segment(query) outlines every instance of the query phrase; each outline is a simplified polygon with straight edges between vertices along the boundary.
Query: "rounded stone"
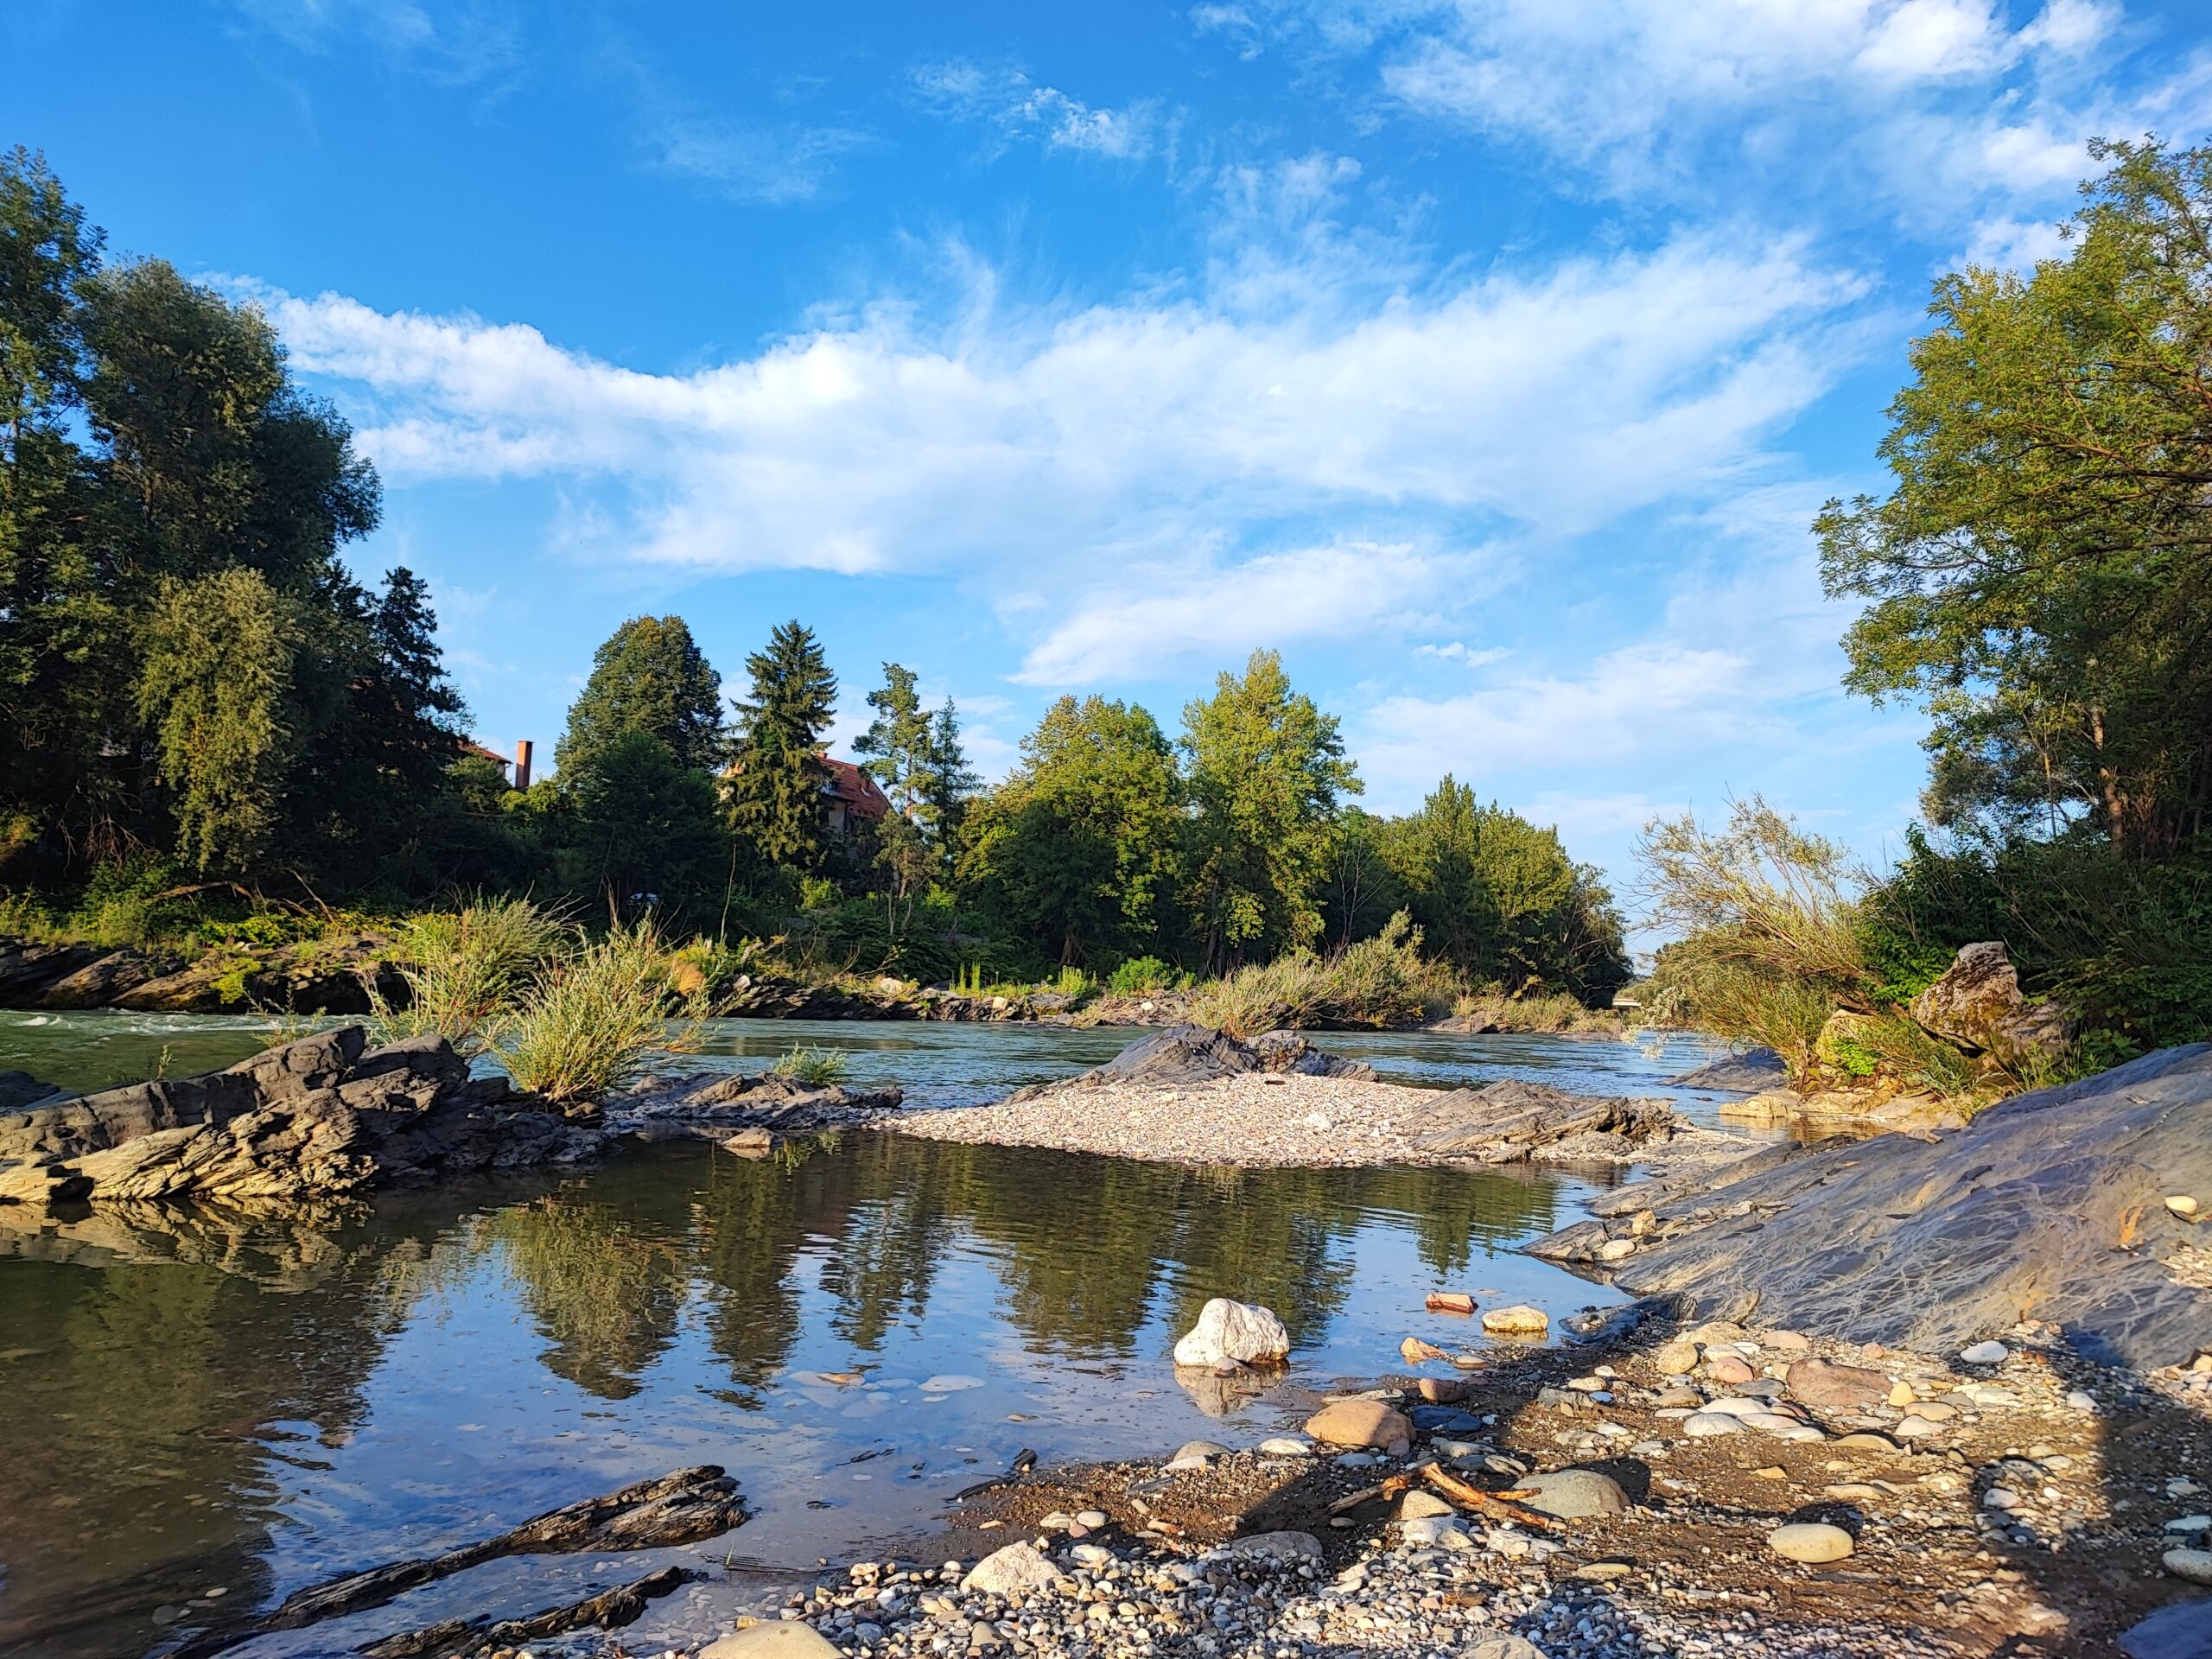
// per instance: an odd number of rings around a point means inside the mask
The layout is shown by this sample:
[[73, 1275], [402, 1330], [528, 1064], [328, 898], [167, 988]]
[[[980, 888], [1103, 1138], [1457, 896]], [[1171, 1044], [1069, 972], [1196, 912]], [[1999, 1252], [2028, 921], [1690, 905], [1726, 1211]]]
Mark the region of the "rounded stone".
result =
[[1052, 1586], [1063, 1574], [1030, 1543], [1018, 1542], [1006, 1546], [981, 1560], [962, 1581], [962, 1590], [1007, 1597], [1028, 1594]]
[[1518, 1336], [1541, 1335], [1548, 1331], [1549, 1317], [1540, 1309], [1526, 1303], [1485, 1310], [1481, 1316], [1482, 1327], [1486, 1332]]
[[1611, 1478], [1596, 1471], [1572, 1468], [1524, 1477], [1516, 1484], [1524, 1495], [1521, 1501], [1528, 1507], [1560, 1519], [1580, 1519], [1622, 1513], [1630, 1507], [1624, 1490]]
[[779, 1620], [758, 1624], [721, 1637], [700, 1650], [697, 1659], [838, 1659], [837, 1649], [804, 1622]]
[[1974, 1344], [1961, 1351], [1958, 1358], [1967, 1363], [1978, 1365], [1992, 1365], [2001, 1364], [2012, 1357], [2011, 1350], [2002, 1343], [1993, 1340]]
[[1298, 1436], [1274, 1436], [1261, 1441], [1256, 1450], [1265, 1455], [1274, 1457], [1308, 1457], [1313, 1454], [1315, 1448], [1311, 1441]]
[[2161, 1557], [2162, 1563], [2167, 1572], [2187, 1581], [2199, 1585], [2212, 1586], [2212, 1550], [2183, 1548], [2167, 1550]]
[[1330, 1402], [1306, 1422], [1305, 1433], [1317, 1441], [1337, 1446], [1387, 1448], [1395, 1444], [1410, 1442], [1414, 1427], [1404, 1415], [1378, 1401], [1356, 1398]]
[[1732, 1414], [1707, 1411], [1694, 1413], [1681, 1421], [1683, 1433], [1693, 1438], [1709, 1438], [1740, 1433], [1745, 1429], [1742, 1421]]
[[1854, 1545], [1851, 1535], [1842, 1528], [1823, 1523], [1791, 1523], [1778, 1528], [1768, 1535], [1769, 1547], [1780, 1555], [1802, 1564], [1818, 1565], [1845, 1559], [1853, 1554]]
[[1708, 1374], [1716, 1381], [1728, 1386], [1739, 1386], [1752, 1380], [1757, 1374], [1745, 1360], [1734, 1356], [1722, 1356], [1712, 1361], [1708, 1367]]
[[1450, 1516], [1455, 1513], [1451, 1504], [1431, 1492], [1421, 1490], [1414, 1490], [1406, 1493], [1401, 1501], [1398, 1511], [1398, 1520], [1406, 1521]]

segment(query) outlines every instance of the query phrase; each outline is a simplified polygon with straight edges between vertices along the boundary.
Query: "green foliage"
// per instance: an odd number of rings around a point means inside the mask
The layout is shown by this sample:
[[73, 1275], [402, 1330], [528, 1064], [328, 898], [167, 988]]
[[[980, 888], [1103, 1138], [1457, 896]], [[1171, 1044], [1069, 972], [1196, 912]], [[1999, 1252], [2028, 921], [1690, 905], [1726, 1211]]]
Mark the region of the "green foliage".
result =
[[1140, 707], [1097, 698], [1057, 700], [1021, 747], [1021, 764], [1005, 782], [975, 802], [969, 812], [960, 875], [989, 916], [1005, 931], [1066, 964], [1148, 950], [1167, 933], [1179, 865], [1184, 793], [1172, 751], [1151, 715]]
[[1145, 956], [1124, 960], [1114, 968], [1105, 984], [1109, 993], [1117, 995], [1139, 995], [1178, 988], [1185, 977], [1157, 957]]
[[771, 1069], [771, 1074], [814, 1087], [824, 1087], [842, 1084], [849, 1073], [850, 1058], [842, 1050], [829, 1047], [798, 1046], [779, 1058]]
[[658, 741], [679, 767], [706, 772], [719, 764], [722, 739], [720, 682], [682, 617], [671, 616], [630, 618], [596, 650], [592, 674], [569, 711], [566, 730], [556, 747], [556, 767], [564, 779], [573, 780], [617, 741], [643, 734]]
[[1930, 309], [1936, 327], [1912, 346], [1913, 380], [1897, 397], [1881, 451], [1896, 483], [1889, 497], [1829, 504], [1818, 524], [1827, 590], [1870, 601], [1847, 636], [1850, 686], [1873, 697], [1916, 696], [1935, 717], [1927, 809], [1937, 825], [1979, 825], [1999, 837], [2054, 834], [2080, 817], [2129, 855], [2164, 858], [2212, 824], [2212, 654], [2202, 647], [2212, 621], [2211, 405], [2204, 396], [2203, 365], [2212, 357], [2212, 148], [2172, 152], [2152, 143], [2096, 146], [2110, 170], [2088, 185], [2063, 256], [2042, 262], [2031, 277], [1974, 269], [1941, 278]]
[[829, 857], [823, 799], [831, 775], [821, 755], [821, 744], [835, 713], [836, 683], [814, 633], [795, 620], [775, 626], [767, 649], [747, 657], [751, 696], [735, 703], [739, 728], [727, 791], [732, 826], [763, 861], [817, 874]]
[[1433, 953], [1472, 982], [1497, 981], [1518, 988], [1550, 986], [1592, 1001], [1608, 996], [1629, 978], [1623, 924], [1596, 869], [1570, 861], [1554, 830], [1540, 829], [1503, 807], [1480, 804], [1472, 790], [1447, 775], [1415, 814], [1381, 823], [1374, 835], [1380, 855]]
[[635, 1075], [649, 1054], [682, 1046], [688, 1039], [671, 1032], [667, 1011], [670, 988], [666, 960], [659, 939], [648, 921], [611, 931], [604, 940], [553, 961], [499, 1023], [489, 1044], [516, 1084], [564, 1108], [589, 1102]]
[[294, 611], [255, 569], [236, 566], [193, 582], [164, 581], [145, 625], [137, 691], [138, 713], [151, 727], [160, 748], [160, 780], [172, 791], [180, 856], [200, 870], [245, 871], [267, 849], [276, 829], [276, 804], [293, 753], [287, 706], [301, 626]]
[[1338, 801], [1362, 791], [1356, 768], [1344, 756], [1338, 721], [1291, 687], [1277, 653], [1255, 651], [1242, 677], [1221, 673], [1213, 696], [1186, 704], [1182, 746], [1194, 815], [1185, 877], [1188, 909], [1205, 962], [1216, 969], [1312, 942], [1320, 932], [1323, 919], [1317, 900], [1326, 871]]
[[705, 772], [683, 766], [659, 738], [640, 729], [616, 734], [594, 751], [570, 783], [574, 816], [568, 832], [568, 872], [572, 886], [595, 891], [613, 910], [624, 913], [640, 909], [679, 907], [689, 900], [718, 894], [727, 878], [728, 843], [719, 824], [714, 786]]

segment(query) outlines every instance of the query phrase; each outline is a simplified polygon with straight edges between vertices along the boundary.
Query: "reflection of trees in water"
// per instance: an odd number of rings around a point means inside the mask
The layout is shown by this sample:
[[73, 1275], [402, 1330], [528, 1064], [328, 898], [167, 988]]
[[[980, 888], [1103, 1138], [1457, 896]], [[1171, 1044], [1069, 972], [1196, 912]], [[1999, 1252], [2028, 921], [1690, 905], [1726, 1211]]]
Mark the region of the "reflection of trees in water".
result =
[[315, 1466], [319, 1447], [264, 1426], [306, 1421], [330, 1437], [352, 1429], [365, 1414], [359, 1388], [381, 1352], [364, 1236], [226, 1210], [168, 1211], [132, 1206], [59, 1223], [15, 1214], [0, 1225], [0, 1254], [35, 1258], [0, 1263], [0, 1379], [9, 1406], [0, 1415], [0, 1512], [9, 1580], [0, 1603], [0, 1649], [27, 1658], [143, 1651], [156, 1639], [152, 1611], [221, 1583], [232, 1605], [250, 1605], [267, 1592], [268, 1523], [278, 1491], [266, 1474], [271, 1458]]
[[604, 1399], [626, 1399], [639, 1390], [639, 1377], [674, 1340], [692, 1252], [689, 1242], [654, 1226], [655, 1217], [623, 1213], [627, 1207], [601, 1201], [588, 1190], [556, 1192], [499, 1211], [482, 1223], [481, 1237], [496, 1246], [540, 1333], [553, 1345], [540, 1357], [549, 1370]]

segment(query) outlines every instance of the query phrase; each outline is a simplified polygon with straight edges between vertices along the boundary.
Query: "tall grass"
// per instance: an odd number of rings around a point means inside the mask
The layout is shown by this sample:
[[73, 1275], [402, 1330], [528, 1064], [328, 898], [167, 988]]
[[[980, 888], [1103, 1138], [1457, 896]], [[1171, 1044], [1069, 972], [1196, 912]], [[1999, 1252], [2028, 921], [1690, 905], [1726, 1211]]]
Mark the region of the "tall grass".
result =
[[1488, 1023], [1499, 1031], [1549, 1033], [1618, 1030], [1621, 1021], [1610, 1011], [1591, 1009], [1569, 993], [1538, 989], [1510, 996], [1496, 985], [1477, 992], [1462, 994], [1454, 1000], [1452, 1011], [1455, 1017]]
[[1286, 952], [1270, 963], [1246, 967], [1197, 992], [1190, 1013], [1193, 1020], [1248, 1039], [1272, 1029], [1322, 1025], [1386, 1027], [1414, 1023], [1452, 1004], [1459, 988], [1447, 968], [1421, 957], [1420, 931], [1402, 911], [1376, 935], [1325, 957], [1304, 948]]
[[552, 963], [498, 1024], [489, 1043], [516, 1084], [565, 1108], [591, 1100], [635, 1075], [647, 1053], [689, 1046], [691, 1034], [672, 1031], [667, 1011], [670, 995], [666, 955], [650, 922], [642, 921]]
[[574, 931], [561, 917], [524, 899], [479, 902], [455, 912], [425, 913], [404, 924], [393, 945], [395, 965], [410, 989], [405, 1006], [393, 1007], [372, 979], [368, 984], [373, 1026], [380, 1041], [432, 1033], [442, 1036], [464, 1053], [483, 1047], [490, 1029], [522, 998], [541, 969], [574, 945]]
[[842, 1050], [801, 1045], [779, 1058], [771, 1068], [771, 1074], [811, 1086], [824, 1087], [842, 1083], [848, 1074], [849, 1059]]

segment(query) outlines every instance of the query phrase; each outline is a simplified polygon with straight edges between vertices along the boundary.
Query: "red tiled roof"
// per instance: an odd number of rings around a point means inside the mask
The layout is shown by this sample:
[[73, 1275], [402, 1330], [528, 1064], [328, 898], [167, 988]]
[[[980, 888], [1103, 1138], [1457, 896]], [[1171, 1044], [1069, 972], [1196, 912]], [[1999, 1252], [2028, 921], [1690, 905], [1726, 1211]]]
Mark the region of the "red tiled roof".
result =
[[462, 752], [467, 756], [492, 760], [504, 766], [512, 766], [512, 759], [486, 747], [473, 739], [463, 739], [461, 744]]
[[825, 755], [821, 757], [833, 773], [828, 792], [845, 805], [854, 817], [879, 821], [889, 814], [890, 804], [872, 777], [855, 763]]

